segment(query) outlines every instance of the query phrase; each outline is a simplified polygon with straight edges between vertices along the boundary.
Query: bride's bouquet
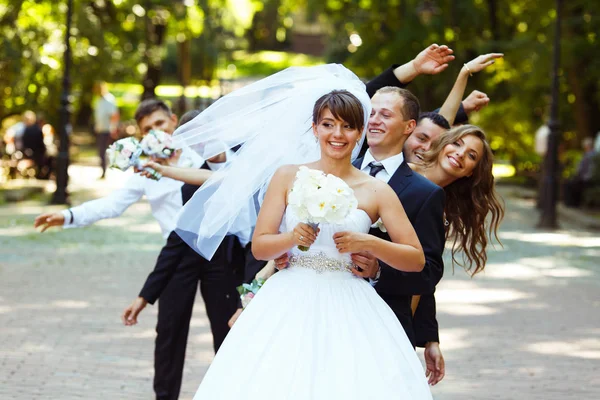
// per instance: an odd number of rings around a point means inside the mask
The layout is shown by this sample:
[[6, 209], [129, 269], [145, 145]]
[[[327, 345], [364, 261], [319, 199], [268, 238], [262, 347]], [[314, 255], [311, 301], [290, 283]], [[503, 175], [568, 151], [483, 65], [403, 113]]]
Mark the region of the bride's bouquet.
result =
[[172, 136], [164, 131], [158, 130], [151, 130], [148, 134], [144, 136], [140, 144], [142, 150], [146, 155], [164, 159], [169, 158], [174, 154], [175, 150], [173, 143]]
[[106, 151], [109, 167], [118, 169], [124, 171], [132, 166], [139, 169], [143, 169], [151, 173], [151, 179], [158, 180], [163, 176], [149, 167], [143, 167], [143, 162], [139, 159], [143, 151], [139, 141], [132, 137], [128, 137], [119, 140], [110, 145]]
[[[358, 203], [352, 189], [342, 179], [330, 174], [326, 175], [321, 171], [301, 166], [296, 175], [296, 179], [288, 197], [288, 205], [297, 216], [316, 230], [320, 223], [336, 224], [342, 223], [350, 212], [357, 208]], [[298, 250], [307, 251], [309, 247], [299, 245]]]

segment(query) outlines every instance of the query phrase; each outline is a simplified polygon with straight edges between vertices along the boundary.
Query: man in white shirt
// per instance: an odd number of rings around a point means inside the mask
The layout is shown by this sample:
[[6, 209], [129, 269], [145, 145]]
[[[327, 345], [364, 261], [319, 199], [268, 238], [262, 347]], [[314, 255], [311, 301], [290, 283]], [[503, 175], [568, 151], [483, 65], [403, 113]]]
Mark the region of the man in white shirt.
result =
[[[201, 289], [215, 339], [215, 348], [221, 343], [229, 329], [227, 322], [237, 308], [236, 280], [225, 267], [235, 263], [243, 267], [243, 250], [240, 245], [235, 260], [231, 260], [233, 244], [225, 248], [220, 257], [215, 256], [211, 261], [199, 260], [200, 256], [180, 240], [172, 242], [177, 215], [183, 204], [194, 192], [195, 188], [164, 176], [157, 182], [135, 174], [129, 179], [124, 187], [106, 196], [60, 212], [42, 214], [35, 219], [34, 227], [42, 227], [42, 232], [51, 226], [78, 227], [88, 225], [102, 219], [117, 217], [145, 195], [150, 203], [153, 215], [159, 223], [164, 237], [169, 239], [162, 249], [155, 268], [135, 303], [134, 319], [149, 301], [152, 305], [160, 294], [155, 355], [155, 369], [154, 388], [157, 399], [177, 399], [180, 387], [189, 325], [194, 300], [200, 277]], [[141, 103], [135, 116], [142, 134], [147, 134], [152, 128], [172, 133], [177, 125], [177, 118], [163, 101], [150, 99]], [[201, 166], [213, 170], [220, 169], [227, 162], [227, 153], [222, 153], [205, 163], [193, 150], [182, 150], [169, 160], [172, 165], [197, 168]]]
[[[407, 90], [396, 87], [385, 87], [378, 90], [372, 99], [372, 112], [368, 124], [367, 139], [369, 148], [364, 157], [355, 161], [355, 166], [375, 177], [388, 183], [398, 195], [423, 247], [426, 259], [425, 267], [421, 273], [406, 273], [395, 270], [375, 259], [369, 254], [352, 254], [353, 261], [362, 271], [358, 274], [372, 279], [376, 290], [397, 315], [413, 345], [425, 348], [425, 356], [430, 385], [438, 383], [444, 376], [444, 363], [439, 346], [439, 338], [435, 309], [434, 290], [443, 273], [443, 263], [442, 256], [445, 239], [443, 220], [444, 190], [410, 169], [405, 159], [406, 152], [405, 143], [416, 127], [420, 109], [418, 99]], [[386, 233], [376, 228], [371, 230], [371, 234], [390, 240]], [[421, 304], [411, 304], [411, 299], [421, 298]]]
[[116, 139], [118, 123], [119, 123], [119, 114], [115, 98], [108, 90], [106, 82], [97, 82], [94, 88], [95, 93], [98, 97], [94, 105], [94, 132], [96, 136], [98, 154], [101, 162], [102, 174], [101, 178], [105, 178], [106, 164], [106, 149], [108, 148], [111, 138]]
[[[165, 240], [171, 231], [175, 228], [176, 216], [182, 206], [181, 188], [184, 183], [168, 178], [163, 178], [158, 181], [151, 180], [134, 173], [125, 183], [123, 187], [100, 199], [92, 200], [75, 207], [55, 213], [44, 213], [37, 217], [34, 224], [36, 228], [41, 226], [42, 233], [51, 226], [62, 226], [66, 228], [82, 227], [93, 224], [99, 220], [118, 217], [130, 206], [145, 196], [150, 204], [153, 216], [158, 222]], [[137, 115], [138, 124], [143, 135], [154, 129], [162, 130], [171, 134], [177, 126], [177, 117], [164, 102], [157, 100], [149, 100], [142, 103], [137, 111], [146, 109], [142, 116]], [[196, 153], [188, 149], [183, 149], [166, 162], [172, 165], [199, 168], [204, 162]]]

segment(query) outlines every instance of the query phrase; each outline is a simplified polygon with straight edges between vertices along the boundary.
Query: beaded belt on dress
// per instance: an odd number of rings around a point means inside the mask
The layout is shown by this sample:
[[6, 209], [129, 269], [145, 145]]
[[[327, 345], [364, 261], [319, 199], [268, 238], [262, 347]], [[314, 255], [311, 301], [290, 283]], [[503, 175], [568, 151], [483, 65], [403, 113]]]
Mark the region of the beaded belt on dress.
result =
[[324, 253], [320, 252], [303, 255], [291, 255], [289, 259], [289, 265], [294, 266], [311, 269], [319, 273], [322, 273], [326, 271], [340, 271], [349, 272], [353, 266], [353, 262], [340, 260], [329, 257]]

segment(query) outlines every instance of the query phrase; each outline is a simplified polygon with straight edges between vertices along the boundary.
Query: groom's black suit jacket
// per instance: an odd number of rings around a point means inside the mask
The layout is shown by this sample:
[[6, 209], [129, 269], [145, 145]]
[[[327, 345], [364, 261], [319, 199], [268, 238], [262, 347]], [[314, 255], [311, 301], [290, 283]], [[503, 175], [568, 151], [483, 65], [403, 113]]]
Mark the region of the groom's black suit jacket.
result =
[[[434, 295], [436, 285], [443, 275], [443, 263], [442, 256], [445, 240], [445, 234], [443, 218], [445, 198], [444, 190], [419, 174], [412, 171], [406, 162], [403, 162], [390, 179], [388, 183], [398, 196], [410, 221], [414, 228], [424, 251], [426, 261], [423, 271], [416, 273], [410, 273], [397, 270], [380, 261], [381, 275], [375, 286], [378, 293], [396, 314], [413, 346], [423, 347], [427, 342], [439, 342]], [[421, 301], [413, 318], [411, 309], [411, 299], [413, 295], [421, 295]], [[378, 229], [371, 229], [370, 233], [385, 240], [390, 240], [389, 235]], [[364, 159], [360, 158], [353, 163], [359, 169]]]

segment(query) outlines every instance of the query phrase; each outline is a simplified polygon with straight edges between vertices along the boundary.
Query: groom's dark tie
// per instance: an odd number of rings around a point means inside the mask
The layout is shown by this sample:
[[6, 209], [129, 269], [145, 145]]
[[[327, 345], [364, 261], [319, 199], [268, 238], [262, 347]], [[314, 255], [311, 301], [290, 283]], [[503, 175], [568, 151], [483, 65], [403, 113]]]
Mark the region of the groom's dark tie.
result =
[[379, 162], [377, 162], [373, 161], [368, 164], [368, 167], [370, 167], [370, 171], [369, 174], [373, 177], [375, 177], [380, 171], [384, 169], [384, 166]]

